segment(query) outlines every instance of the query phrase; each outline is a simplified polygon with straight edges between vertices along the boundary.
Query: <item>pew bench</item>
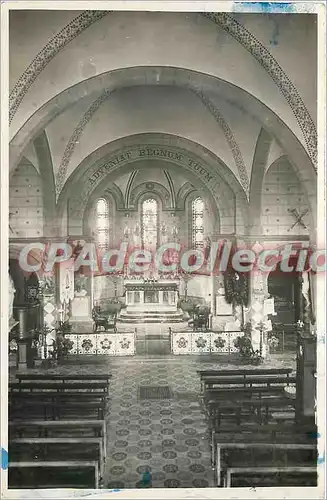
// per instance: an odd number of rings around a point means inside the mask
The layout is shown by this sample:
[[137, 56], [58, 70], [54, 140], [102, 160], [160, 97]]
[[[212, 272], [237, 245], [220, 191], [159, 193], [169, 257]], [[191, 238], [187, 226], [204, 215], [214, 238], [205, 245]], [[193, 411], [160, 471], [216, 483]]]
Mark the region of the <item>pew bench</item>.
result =
[[47, 461], [52, 460], [58, 460], [63, 456], [72, 460], [76, 460], [80, 459], [93, 461], [95, 456], [98, 463], [99, 472], [101, 477], [103, 476], [103, 471], [105, 458], [104, 453], [103, 438], [99, 437], [84, 437], [80, 438], [64, 437], [39, 438], [33, 437], [27, 438], [15, 438], [10, 440], [9, 445], [9, 455], [16, 462], [20, 461], [23, 454], [23, 460], [30, 460], [40, 455], [41, 460]]
[[93, 434], [94, 437], [102, 437], [103, 441], [103, 453], [105, 457], [107, 453], [106, 449], [107, 441], [106, 423], [105, 420], [55, 420], [57, 421], [49, 420], [42, 421], [38, 420], [29, 420], [27, 421], [19, 420], [8, 422], [10, 439], [17, 437], [30, 437], [23, 434], [26, 430], [28, 434], [32, 433], [34, 437], [54, 437], [54, 434], [59, 434], [68, 431], [71, 437], [72, 432], [79, 437], [83, 436], [87, 431]]
[[112, 377], [112, 374], [61, 374], [57, 373], [53, 374], [41, 373], [43, 374], [29, 373], [17, 373], [16, 376], [19, 382], [28, 381], [41, 381], [39, 382], [48, 381], [57, 381], [63, 384], [77, 381], [87, 382], [98, 381], [104, 381], [108, 386]]
[[259, 377], [245, 378], [239, 377], [227, 378], [221, 379], [223, 378], [210, 377], [204, 379], [203, 382], [204, 393], [208, 390], [219, 388], [229, 388], [232, 390], [239, 388], [257, 387], [257, 386], [270, 388], [276, 386], [281, 386], [285, 387], [296, 383], [296, 377], [277, 377]]
[[[8, 482], [11, 488], [75, 488], [99, 488], [99, 469], [97, 461], [24, 461], [20, 462], [12, 461], [8, 463]], [[91, 472], [90, 482], [85, 482], [82, 484], [76, 483], [77, 477], [81, 471], [84, 482], [87, 478], [87, 472]]]
[[293, 443], [312, 444], [317, 445], [317, 440], [315, 435], [309, 427], [300, 427], [293, 424], [278, 425], [272, 424], [258, 426], [256, 423], [244, 424], [240, 427], [229, 427], [214, 429], [211, 434], [211, 462], [214, 467], [216, 463], [216, 452], [218, 443], [260, 442], [281, 443]]
[[[216, 476], [217, 486], [221, 486], [223, 477], [225, 477], [227, 468], [236, 467], [241, 469], [244, 463], [249, 464], [250, 459], [249, 452], [251, 452], [253, 459], [253, 451], [257, 454], [254, 466], [261, 471], [261, 467], [273, 467], [279, 451], [283, 461], [287, 462], [288, 460], [292, 461], [292, 457], [287, 457], [288, 452], [296, 452], [296, 461], [299, 461], [299, 452], [306, 451], [309, 455], [309, 459], [300, 460], [301, 464], [297, 463], [290, 464], [290, 466], [308, 465], [308, 463], [303, 464], [303, 462], [310, 461], [310, 468], [314, 463], [313, 455], [317, 455], [317, 445], [305, 443], [289, 443], [269, 442], [268, 440], [265, 442], [254, 442], [232, 443], [218, 442], [216, 446]], [[268, 450], [272, 456], [265, 456]], [[231, 452], [234, 452], [234, 454], [231, 459]], [[227, 463], [227, 460], [232, 463]], [[287, 464], [285, 464], [287, 469]]]
[[204, 383], [206, 379], [214, 378], [223, 381], [227, 379], [231, 379], [235, 377], [242, 378], [243, 381], [253, 378], [277, 376], [281, 378], [288, 379], [294, 370], [290, 368], [283, 368], [279, 369], [253, 369], [221, 370], [198, 370], [197, 373], [200, 377], [201, 385], [201, 393], [204, 389]]
[[93, 393], [85, 392], [67, 392], [67, 393], [52, 391], [35, 391], [31, 392], [13, 392], [9, 393], [9, 397], [11, 401], [34, 401], [38, 400], [58, 402], [58, 403], [62, 402], [63, 404], [67, 401], [95, 401], [102, 402], [107, 405], [109, 404], [109, 398], [103, 393], [91, 392]]
[[25, 391], [30, 393], [41, 390], [45, 390], [55, 392], [78, 392], [76, 391], [85, 392], [96, 393], [98, 392], [106, 394], [108, 393], [109, 387], [107, 383], [102, 381], [96, 382], [90, 382], [86, 383], [82, 382], [72, 383], [59, 383], [51, 381], [44, 381], [42, 382], [11, 382], [9, 385], [9, 389], [11, 393], [16, 392], [20, 393]]
[[[317, 486], [317, 467], [295, 466], [290, 467], [260, 467], [259, 469], [247, 467], [232, 467], [226, 469], [226, 474], [223, 485], [226, 489], [235, 486], [232, 481], [238, 478], [236, 477], [240, 475], [244, 485], [238, 483], [239, 487], [249, 486], [249, 484], [244, 484], [244, 480], [249, 483], [251, 480], [251, 487], [270, 486], [280, 487], [281, 486], [293, 486], [300, 487], [299, 483], [302, 479], [303, 486]], [[267, 479], [270, 480], [270, 484], [266, 484], [268, 483]], [[261, 477], [261, 482], [259, 478]]]
[[257, 419], [257, 423], [268, 423], [271, 418], [271, 413], [277, 408], [289, 413], [295, 418], [295, 402], [283, 397], [267, 397], [255, 399], [255, 398], [240, 400], [233, 400], [229, 401], [220, 399], [212, 400], [208, 403], [209, 408], [209, 427], [211, 425], [215, 428], [220, 426], [223, 419], [230, 418], [235, 421], [236, 425], [240, 425], [242, 421], [242, 418], [247, 418], [249, 417]]
[[197, 370], [197, 374], [203, 377], [207, 375], [220, 376], [227, 376], [227, 377], [235, 375], [236, 376], [242, 376], [245, 378], [252, 375], [256, 376], [263, 375], [285, 375], [286, 377], [295, 371], [291, 368], [261, 368], [245, 369], [239, 368], [241, 369], [229, 369], [223, 370], [225, 369], [211, 370], [213, 369], [205, 370]]
[[104, 416], [107, 409], [107, 405], [106, 402], [100, 401], [88, 401], [80, 398], [78, 401], [68, 398], [64, 401], [62, 400], [57, 402], [49, 401], [45, 401], [42, 396], [42, 399], [32, 398], [21, 398], [14, 400], [10, 397], [9, 402], [9, 413], [10, 419], [16, 419], [24, 413], [24, 417], [29, 418], [31, 417], [27, 410], [29, 410], [32, 414], [34, 419], [39, 418], [42, 420], [46, 420], [49, 418], [53, 420], [67, 418], [69, 413], [72, 418], [81, 420], [87, 417], [91, 414], [96, 416], [98, 420], [104, 420]]

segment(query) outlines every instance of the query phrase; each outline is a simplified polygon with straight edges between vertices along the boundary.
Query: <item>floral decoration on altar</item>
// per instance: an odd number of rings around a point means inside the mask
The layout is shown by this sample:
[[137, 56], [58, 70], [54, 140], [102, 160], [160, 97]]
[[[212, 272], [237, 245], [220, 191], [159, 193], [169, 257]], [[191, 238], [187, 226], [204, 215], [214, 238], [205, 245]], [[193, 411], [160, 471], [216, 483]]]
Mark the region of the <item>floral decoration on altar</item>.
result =
[[83, 340], [82, 344], [82, 348], [86, 350], [86, 351], [90, 351], [88, 350], [92, 349], [93, 345], [91, 340], [90, 339], [87, 339]]
[[122, 349], [127, 349], [129, 348], [131, 343], [129, 339], [124, 338], [120, 343]]
[[207, 344], [207, 340], [202, 337], [198, 338], [195, 342], [197, 347], [200, 348], [205, 348]]
[[181, 338], [177, 340], [177, 346], [180, 348], [186, 348], [188, 344], [188, 340], [187, 340], [183, 337], [181, 337]]
[[224, 347], [226, 343], [226, 341], [221, 337], [219, 337], [214, 340], [214, 344], [217, 349], [220, 349]]
[[111, 349], [112, 343], [112, 341], [107, 338], [104, 339], [104, 340], [100, 342], [102, 349], [107, 350]]

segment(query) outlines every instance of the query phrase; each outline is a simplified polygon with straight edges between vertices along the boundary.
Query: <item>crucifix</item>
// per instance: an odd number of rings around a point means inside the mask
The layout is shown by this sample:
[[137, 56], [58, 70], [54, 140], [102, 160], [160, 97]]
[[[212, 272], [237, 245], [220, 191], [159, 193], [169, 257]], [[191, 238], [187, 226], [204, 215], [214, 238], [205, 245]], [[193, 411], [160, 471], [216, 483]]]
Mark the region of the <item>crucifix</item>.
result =
[[288, 212], [292, 214], [295, 218], [296, 219], [294, 223], [290, 228], [288, 231], [289, 231], [295, 227], [298, 224], [305, 229], [307, 229], [307, 227], [304, 223], [303, 221], [303, 217], [308, 213], [308, 209], [307, 209], [301, 214], [295, 209], [288, 209]]

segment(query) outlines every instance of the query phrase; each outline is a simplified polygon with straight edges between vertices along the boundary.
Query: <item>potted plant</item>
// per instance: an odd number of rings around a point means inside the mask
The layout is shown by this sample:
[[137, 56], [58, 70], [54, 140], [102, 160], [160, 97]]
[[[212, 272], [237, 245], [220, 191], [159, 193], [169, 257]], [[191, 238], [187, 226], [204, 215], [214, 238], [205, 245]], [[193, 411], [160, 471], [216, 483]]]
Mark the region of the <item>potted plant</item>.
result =
[[242, 360], [246, 363], [257, 365], [261, 364], [263, 361], [261, 350], [254, 350], [253, 347], [251, 337], [251, 323], [246, 323], [244, 330], [244, 336], [239, 336], [235, 339], [234, 344], [237, 349], [238, 349]]

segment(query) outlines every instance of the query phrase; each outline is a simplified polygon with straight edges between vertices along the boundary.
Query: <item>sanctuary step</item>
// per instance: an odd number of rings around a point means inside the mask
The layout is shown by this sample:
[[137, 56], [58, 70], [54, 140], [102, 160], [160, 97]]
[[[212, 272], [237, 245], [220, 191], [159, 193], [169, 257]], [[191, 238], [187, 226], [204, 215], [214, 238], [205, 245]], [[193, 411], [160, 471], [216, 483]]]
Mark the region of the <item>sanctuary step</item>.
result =
[[118, 319], [119, 322], [128, 323], [178, 323], [183, 321], [183, 315], [182, 311], [130, 311], [122, 310]]

